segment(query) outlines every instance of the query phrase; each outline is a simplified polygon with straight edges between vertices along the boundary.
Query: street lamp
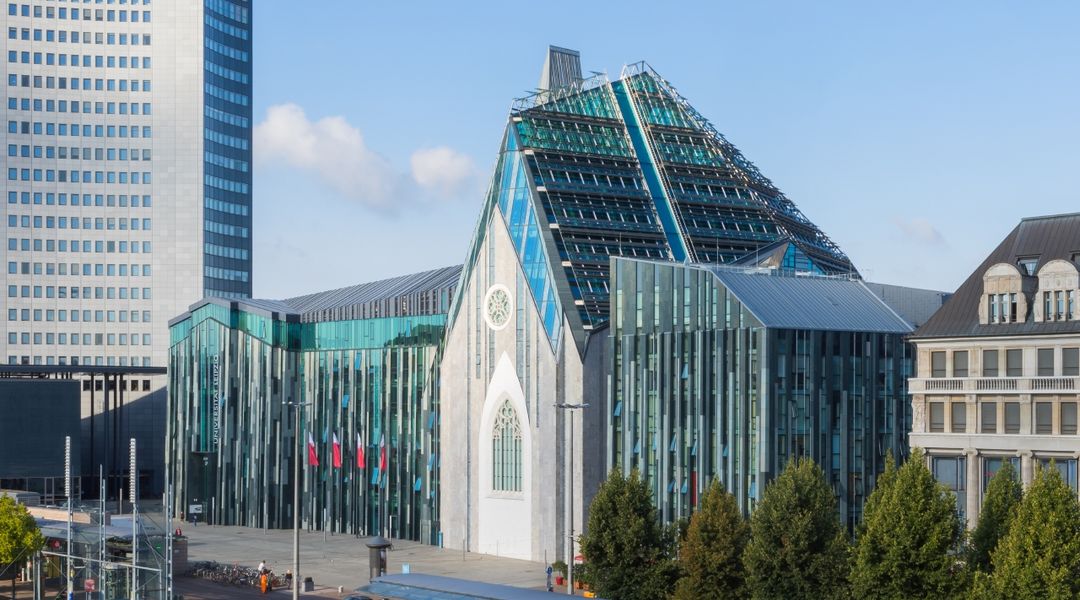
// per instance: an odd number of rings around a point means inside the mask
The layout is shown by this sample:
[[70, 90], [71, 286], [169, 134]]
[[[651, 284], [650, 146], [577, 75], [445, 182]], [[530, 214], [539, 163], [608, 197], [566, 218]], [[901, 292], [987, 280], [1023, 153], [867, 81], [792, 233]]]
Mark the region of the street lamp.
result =
[[296, 411], [294, 432], [296, 443], [294, 458], [293, 530], [293, 561], [292, 596], [293, 600], [299, 600], [300, 573], [299, 568], [300, 563], [299, 538], [299, 522], [300, 506], [299, 502], [300, 474], [300, 464], [302, 459], [303, 443], [301, 432], [301, 408], [312, 404], [312, 402], [286, 402], [285, 405], [294, 407]]
[[568, 426], [569, 448], [568, 457], [569, 467], [565, 478], [566, 494], [566, 518], [568, 529], [567, 571], [567, 595], [574, 595], [573, 586], [573, 574], [575, 551], [575, 546], [573, 522], [573, 466], [574, 448], [573, 411], [587, 407], [589, 403], [555, 403], [555, 408], [568, 411]]

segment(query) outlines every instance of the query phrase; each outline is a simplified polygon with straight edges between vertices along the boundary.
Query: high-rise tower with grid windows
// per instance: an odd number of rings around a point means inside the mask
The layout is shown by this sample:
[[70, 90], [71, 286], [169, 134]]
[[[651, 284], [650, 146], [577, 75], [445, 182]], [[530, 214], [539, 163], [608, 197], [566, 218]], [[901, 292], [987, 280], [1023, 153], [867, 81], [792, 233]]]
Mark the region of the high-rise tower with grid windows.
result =
[[4, 280], [0, 356], [8, 364], [50, 365], [163, 366], [168, 345], [167, 320], [203, 296], [248, 297], [251, 292], [251, 178], [252, 20], [250, 0], [25, 0], [6, 3], [3, 11], [5, 100], [3, 106], [5, 166], [3, 173]]
[[3, 136], [4, 168], [0, 171], [3, 285], [0, 289], [0, 363], [23, 374], [63, 371], [83, 377], [83, 465], [95, 475], [102, 461], [112, 482], [122, 465], [116, 448], [130, 436], [139, 440], [140, 467], [151, 473], [145, 492], [161, 490], [164, 459], [165, 376], [152, 374], [166, 365], [169, 343], [168, 320], [204, 296], [250, 298], [252, 253], [252, 2], [248, 0], [15, 0], [2, 3]]

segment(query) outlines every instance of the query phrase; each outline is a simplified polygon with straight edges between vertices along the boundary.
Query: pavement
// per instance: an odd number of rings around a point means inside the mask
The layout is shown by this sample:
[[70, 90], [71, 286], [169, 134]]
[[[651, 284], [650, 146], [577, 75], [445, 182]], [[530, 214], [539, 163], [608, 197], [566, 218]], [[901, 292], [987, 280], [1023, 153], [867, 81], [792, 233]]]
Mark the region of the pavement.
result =
[[[405, 564], [414, 573], [424, 573], [543, 590], [546, 582], [545, 564], [489, 555], [449, 550], [405, 540], [391, 540], [394, 544], [388, 555], [388, 573], [401, 573]], [[182, 530], [188, 539], [188, 562], [212, 561], [255, 568], [263, 560], [278, 575], [292, 569], [293, 536], [291, 530], [268, 530], [237, 527], [200, 525], [193, 528], [189, 522]], [[368, 582], [369, 572], [367, 538], [341, 534], [324, 536], [322, 532], [302, 532], [300, 536], [301, 558], [300, 574], [302, 578], [312, 577], [316, 586], [313, 594], [305, 594], [303, 598], [338, 598]], [[179, 576], [174, 581], [177, 591], [184, 594], [185, 599], [196, 598], [203, 600], [246, 597], [248, 590]], [[285, 598], [289, 591], [273, 591], [271, 597]], [[345, 593], [337, 593], [339, 585]]]

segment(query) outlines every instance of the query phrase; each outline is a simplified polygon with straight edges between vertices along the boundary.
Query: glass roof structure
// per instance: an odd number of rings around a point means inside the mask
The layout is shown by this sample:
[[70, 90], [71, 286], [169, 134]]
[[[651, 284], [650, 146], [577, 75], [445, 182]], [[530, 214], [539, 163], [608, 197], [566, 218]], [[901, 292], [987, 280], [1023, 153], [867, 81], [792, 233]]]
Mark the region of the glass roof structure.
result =
[[[606, 325], [609, 314], [609, 260], [614, 257], [697, 263], [729, 264], [781, 242], [790, 242], [793, 254], [784, 263], [798, 264], [815, 273], [859, 276], [848, 257], [656, 71], [643, 62], [625, 67], [615, 82], [603, 74], [567, 81], [513, 102], [498, 161], [463, 276], [468, 278], [494, 210], [501, 212], [552, 345], [560, 344], [564, 314], [580, 351], [589, 332]], [[557, 48], [560, 60], [577, 57]]]

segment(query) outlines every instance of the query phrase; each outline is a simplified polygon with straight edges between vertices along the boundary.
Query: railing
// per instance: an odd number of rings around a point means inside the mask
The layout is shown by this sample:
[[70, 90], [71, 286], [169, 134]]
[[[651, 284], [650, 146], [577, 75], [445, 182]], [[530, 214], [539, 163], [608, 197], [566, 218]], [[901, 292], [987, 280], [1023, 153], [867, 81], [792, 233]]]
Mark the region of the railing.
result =
[[909, 378], [909, 393], [946, 392], [998, 393], [1002, 392], [1017, 393], [1031, 392], [1042, 393], [1070, 393], [1080, 390], [1080, 377], [963, 377], [959, 378]]

